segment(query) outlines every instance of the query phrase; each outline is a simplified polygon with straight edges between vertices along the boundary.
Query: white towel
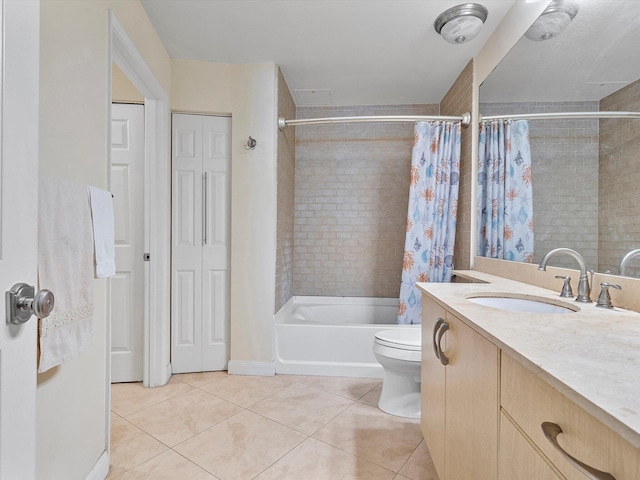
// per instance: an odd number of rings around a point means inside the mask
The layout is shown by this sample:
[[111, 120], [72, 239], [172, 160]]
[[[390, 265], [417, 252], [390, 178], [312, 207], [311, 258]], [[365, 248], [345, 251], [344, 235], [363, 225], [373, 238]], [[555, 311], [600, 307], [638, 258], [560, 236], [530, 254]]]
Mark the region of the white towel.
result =
[[101, 278], [114, 276], [116, 272], [115, 257], [114, 224], [113, 199], [111, 193], [93, 186], [88, 186], [89, 190], [91, 210], [95, 258], [95, 278]]
[[91, 212], [87, 187], [62, 180], [41, 176], [39, 183], [39, 247], [38, 270], [39, 289], [47, 289], [53, 292], [55, 299], [55, 306], [50, 316], [39, 320], [39, 348], [40, 354], [38, 371], [43, 372], [57, 365], [70, 360], [89, 348], [93, 329], [92, 319], [94, 298], [93, 239], [91, 224]]

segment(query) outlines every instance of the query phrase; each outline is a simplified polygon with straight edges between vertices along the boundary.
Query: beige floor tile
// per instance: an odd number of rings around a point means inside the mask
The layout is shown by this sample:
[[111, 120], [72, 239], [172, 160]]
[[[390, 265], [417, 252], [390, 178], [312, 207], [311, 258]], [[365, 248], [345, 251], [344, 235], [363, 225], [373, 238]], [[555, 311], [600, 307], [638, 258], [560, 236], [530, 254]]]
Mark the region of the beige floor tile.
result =
[[209, 383], [216, 379], [227, 376], [229, 374], [225, 371], [215, 371], [211, 372], [200, 372], [180, 374], [175, 374], [171, 377], [195, 387], [200, 387]]
[[167, 446], [163, 444], [116, 414], [112, 414], [111, 423], [111, 442], [109, 478], [113, 478], [160, 454], [168, 450]]
[[377, 408], [380, 396], [382, 389], [382, 382], [366, 394], [359, 399], [359, 402], [372, 406]]
[[192, 389], [193, 387], [172, 377], [165, 386], [154, 388], [144, 388], [141, 382], [135, 383], [120, 383], [111, 385], [111, 410], [121, 416], [124, 417], [172, 397], [180, 394]]
[[365, 378], [333, 377], [326, 377], [319, 376], [315, 377], [307, 377], [303, 382], [307, 384], [334, 394], [340, 395], [355, 400], [359, 399], [370, 391], [380, 383], [381, 379]]
[[364, 404], [356, 403], [313, 435], [316, 438], [395, 472], [398, 472], [422, 440], [422, 435], [420, 429], [419, 420], [407, 419], [387, 414], [376, 408]]
[[117, 480], [188, 480], [220, 480], [173, 451], [169, 450], [145, 462], [117, 477]]
[[395, 476], [393, 480], [412, 480], [400, 474], [399, 474]]
[[174, 446], [243, 410], [238, 406], [198, 389], [193, 389], [182, 394], [178, 395], [140, 411], [127, 417], [129, 421], [168, 446]]
[[407, 477], [412, 480], [439, 480], [433, 461], [424, 441], [424, 439], [416, 449], [402, 468], [399, 473]]
[[222, 480], [241, 480], [253, 478], [275, 462], [305, 439], [305, 435], [249, 411], [243, 411], [176, 446], [174, 450]]
[[249, 409], [253, 411], [308, 435], [312, 434], [353, 404], [352, 400], [317, 389], [309, 385], [297, 383], [254, 405]]
[[246, 408], [264, 399], [297, 382], [297, 380], [289, 376], [273, 376], [269, 377], [236, 375], [226, 375], [228, 376], [218, 378], [200, 388], [206, 391], [226, 400]]
[[256, 480], [301, 480], [305, 479], [322, 480], [332, 480], [336, 479], [349, 480], [392, 480], [394, 473], [381, 467], [312, 438], [308, 438], [307, 440], [294, 449], [256, 478]]

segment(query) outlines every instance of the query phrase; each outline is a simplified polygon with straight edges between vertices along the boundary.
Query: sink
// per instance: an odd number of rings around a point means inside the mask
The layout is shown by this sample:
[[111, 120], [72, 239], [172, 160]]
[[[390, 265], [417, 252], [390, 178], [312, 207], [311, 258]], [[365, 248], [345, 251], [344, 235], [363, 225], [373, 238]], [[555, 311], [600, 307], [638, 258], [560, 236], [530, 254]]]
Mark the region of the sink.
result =
[[542, 297], [536, 297], [513, 294], [484, 294], [471, 295], [467, 297], [468, 300], [477, 304], [507, 311], [544, 314], [566, 314], [578, 311], [578, 307], [562, 302], [549, 299]]

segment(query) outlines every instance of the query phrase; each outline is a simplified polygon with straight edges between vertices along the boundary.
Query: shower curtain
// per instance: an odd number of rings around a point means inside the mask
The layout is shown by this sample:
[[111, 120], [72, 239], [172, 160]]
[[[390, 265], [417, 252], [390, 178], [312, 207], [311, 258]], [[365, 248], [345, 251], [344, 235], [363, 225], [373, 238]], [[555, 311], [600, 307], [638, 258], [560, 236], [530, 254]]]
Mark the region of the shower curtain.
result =
[[398, 315], [398, 324], [421, 324], [421, 293], [415, 286], [416, 282], [449, 282], [453, 265], [453, 254], [455, 235], [459, 180], [460, 176], [460, 140], [461, 124], [446, 122], [418, 122], [415, 126], [411, 168], [407, 225]]
[[515, 121], [498, 121], [484, 122], [480, 123], [477, 207], [478, 222], [477, 227], [477, 255], [482, 256], [530, 263], [534, 261], [534, 235], [532, 193], [531, 158], [529, 139], [529, 123], [526, 119]]

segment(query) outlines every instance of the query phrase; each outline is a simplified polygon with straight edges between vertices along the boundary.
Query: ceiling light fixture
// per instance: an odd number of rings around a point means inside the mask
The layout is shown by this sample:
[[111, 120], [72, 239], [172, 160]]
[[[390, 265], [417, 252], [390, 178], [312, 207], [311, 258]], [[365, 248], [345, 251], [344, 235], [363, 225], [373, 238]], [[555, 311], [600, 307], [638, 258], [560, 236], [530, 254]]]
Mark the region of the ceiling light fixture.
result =
[[560, 34], [569, 24], [578, 12], [578, 4], [571, 2], [566, 2], [562, 0], [553, 0], [549, 5], [532, 25], [525, 33], [526, 38], [536, 41], [548, 40]]
[[447, 42], [457, 44], [465, 43], [473, 39], [480, 31], [488, 15], [488, 11], [484, 6], [474, 3], [465, 3], [448, 9], [437, 17], [434, 23], [434, 28]]

